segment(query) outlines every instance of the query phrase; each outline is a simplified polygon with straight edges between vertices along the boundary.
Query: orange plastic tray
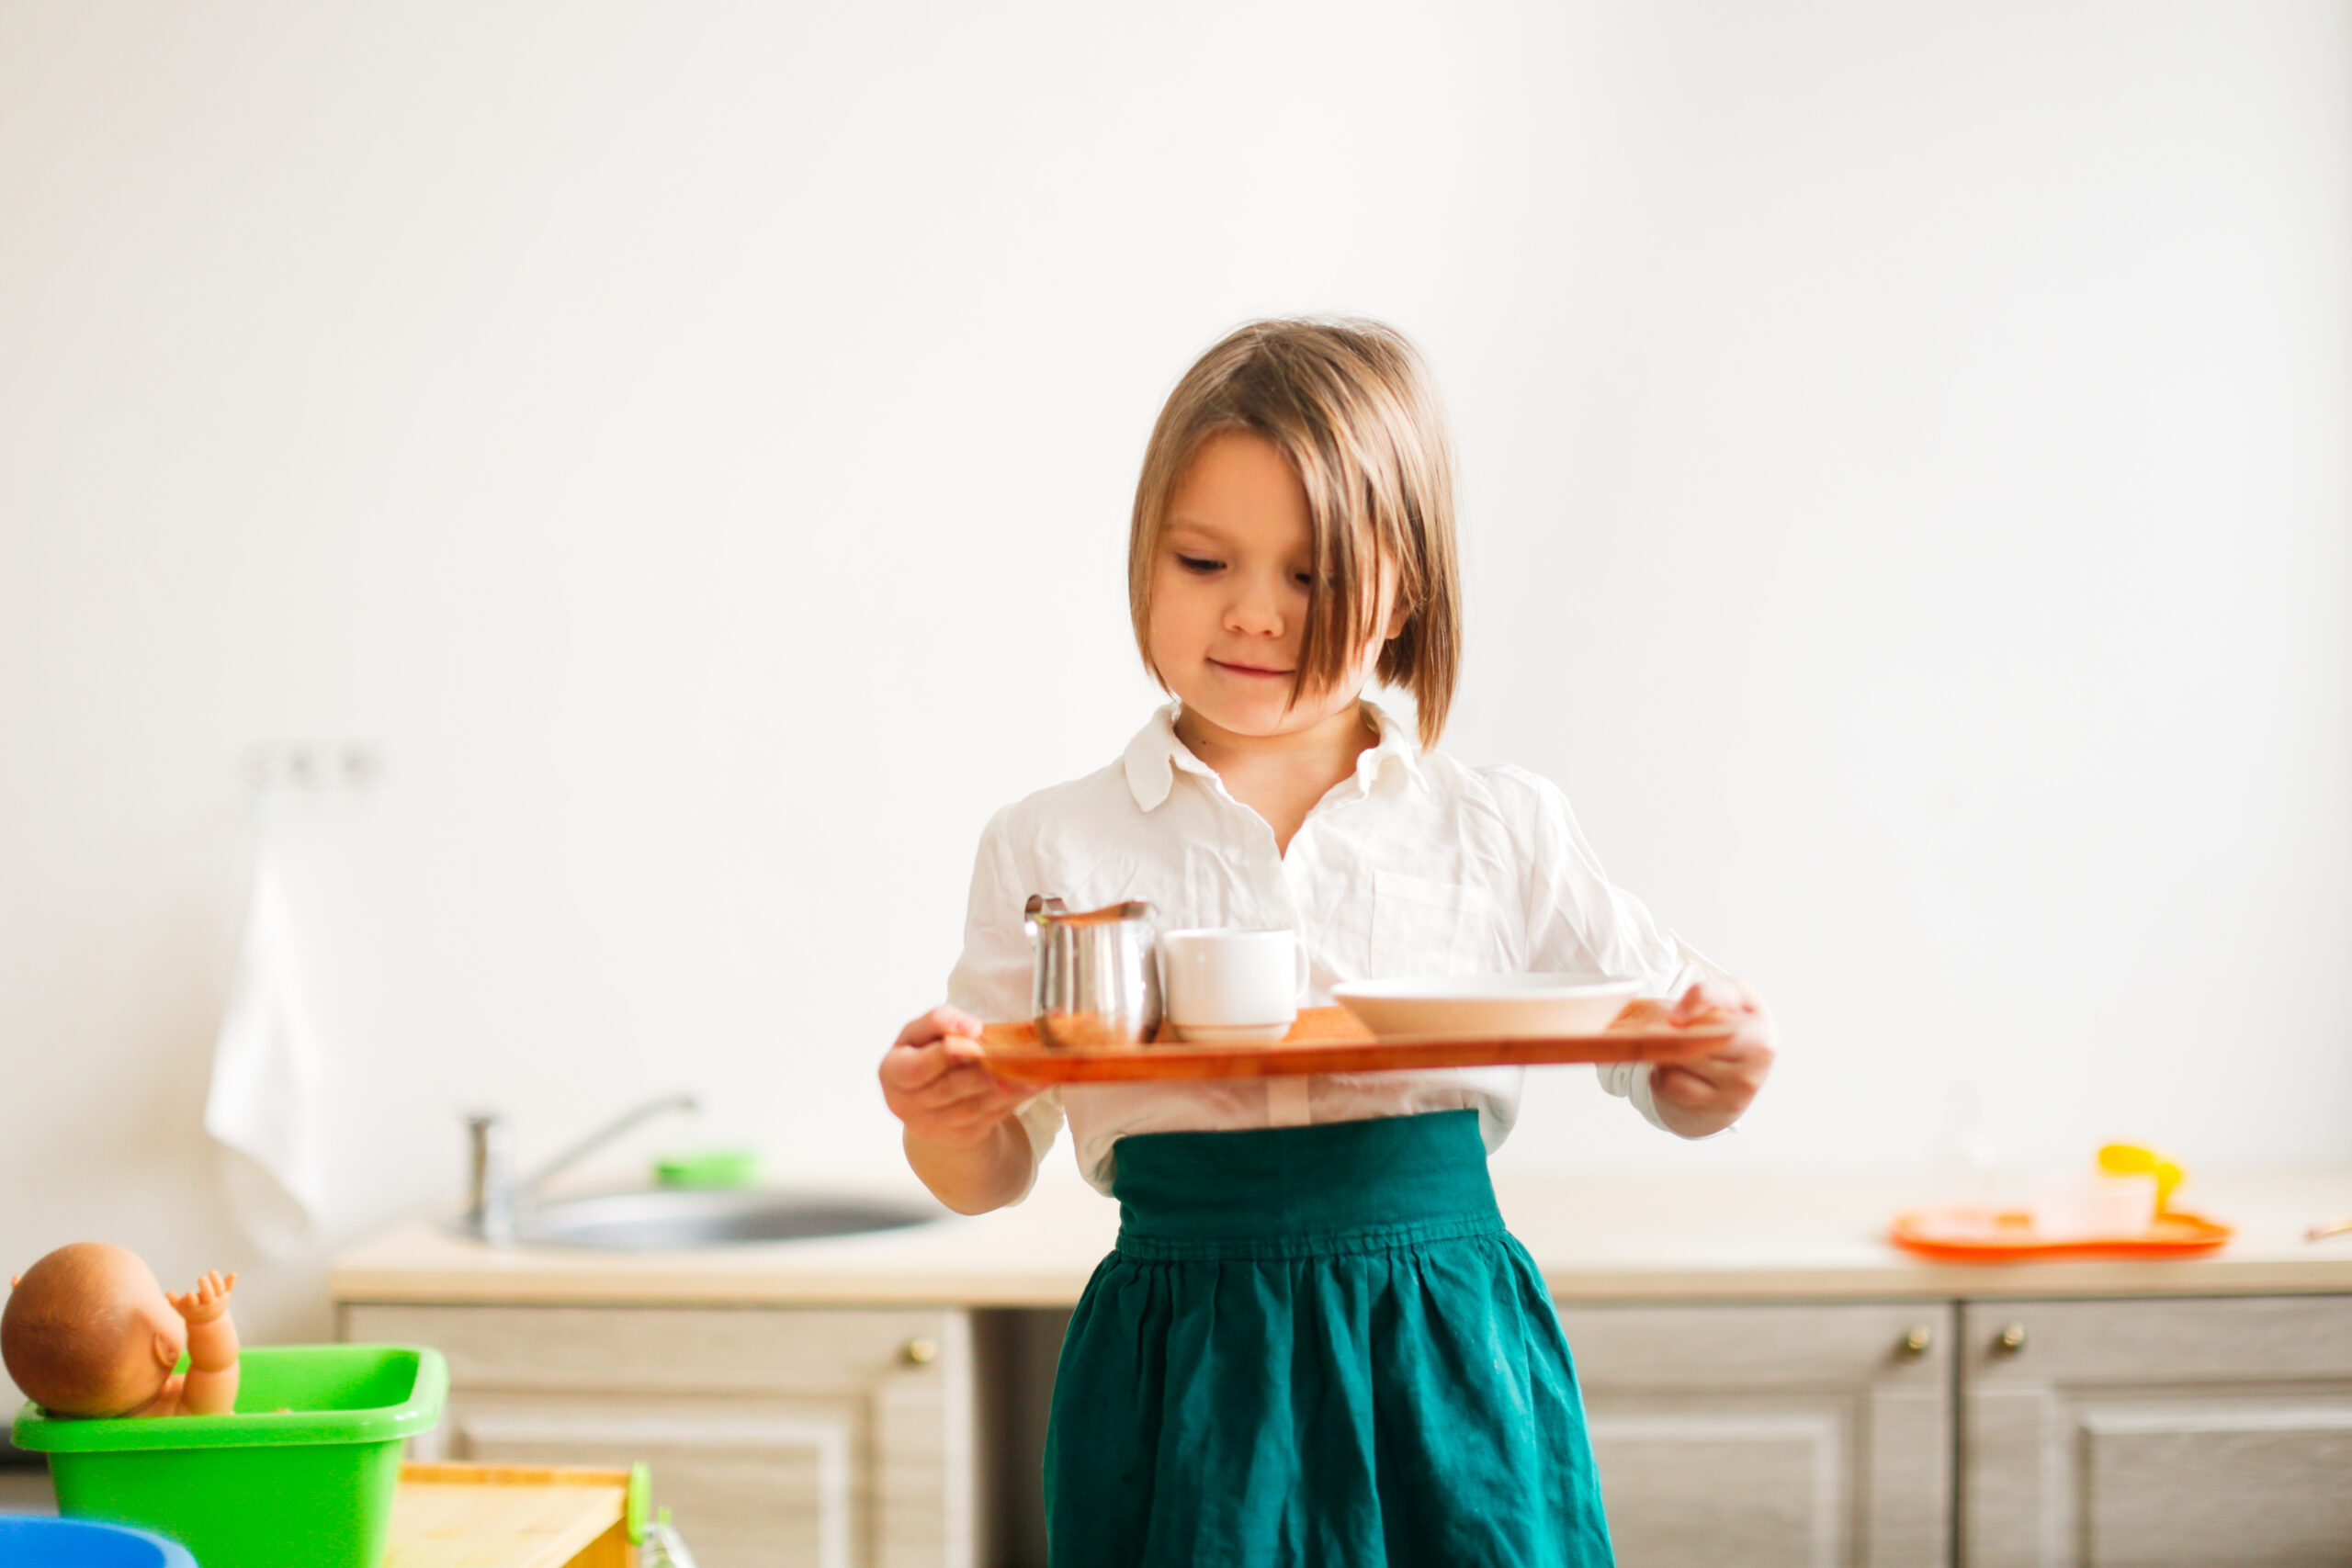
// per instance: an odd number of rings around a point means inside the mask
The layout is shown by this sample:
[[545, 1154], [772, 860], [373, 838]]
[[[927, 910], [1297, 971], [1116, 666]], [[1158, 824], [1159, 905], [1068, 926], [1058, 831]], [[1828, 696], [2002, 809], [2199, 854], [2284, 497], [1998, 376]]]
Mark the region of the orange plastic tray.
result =
[[1248, 1077], [1496, 1065], [1532, 1065], [1685, 1060], [1706, 1055], [1736, 1033], [1733, 1026], [1679, 1029], [1629, 1023], [1589, 1035], [1501, 1039], [1458, 1037], [1397, 1039], [1376, 1037], [1342, 1007], [1305, 1008], [1283, 1042], [1245, 1045], [1169, 1043], [1100, 1048], [1054, 1047], [1040, 1043], [1032, 1023], [988, 1024], [980, 1037], [989, 1070], [1003, 1077], [1041, 1083]]
[[2042, 1237], [2036, 1233], [2030, 1211], [1947, 1208], [1907, 1211], [1895, 1217], [1890, 1235], [1895, 1244], [1921, 1256], [1948, 1262], [2029, 1261], [2064, 1258], [2146, 1258], [2193, 1256], [2219, 1249], [2235, 1234], [2232, 1226], [2178, 1209], [2158, 1215], [2150, 1229], [2142, 1234], [2109, 1236]]

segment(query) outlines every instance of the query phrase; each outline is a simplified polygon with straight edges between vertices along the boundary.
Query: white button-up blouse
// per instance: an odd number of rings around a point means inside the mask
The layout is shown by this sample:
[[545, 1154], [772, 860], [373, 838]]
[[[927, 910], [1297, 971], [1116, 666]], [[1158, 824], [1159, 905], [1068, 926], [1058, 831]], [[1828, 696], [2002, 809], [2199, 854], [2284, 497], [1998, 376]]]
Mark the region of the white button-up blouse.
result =
[[[1373, 706], [1381, 739], [1311, 811], [1283, 854], [1266, 820], [1238, 802], [1175, 735], [1175, 704], [1155, 714], [1114, 765], [1031, 795], [996, 814], [983, 833], [972, 884], [964, 951], [949, 982], [948, 1002], [990, 1022], [1028, 1017], [1033, 961], [1023, 910], [1031, 893], [1060, 897], [1075, 910], [1143, 898], [1161, 927], [1292, 928], [1305, 939], [1311, 964], [1311, 1003], [1328, 1004], [1335, 983], [1412, 975], [1588, 970], [1642, 979], [1645, 994], [1668, 996], [1715, 968], [1656, 923], [1642, 903], [1608, 882], [1556, 785], [1516, 766], [1467, 766], [1442, 753], [1420, 753], [1406, 728]], [[1046, 1090], [1020, 1109], [1036, 1168], [1067, 1117], [1081, 1174], [1109, 1193], [1118, 1138], [1131, 1134], [1287, 1126], [1475, 1108], [1488, 1152], [1499, 1146], [1517, 1118], [1523, 1068], [1487, 1067], [1203, 1081], [1069, 1085]], [[1599, 1066], [1601, 1083], [1662, 1126], [1650, 1096], [1646, 1064]]]

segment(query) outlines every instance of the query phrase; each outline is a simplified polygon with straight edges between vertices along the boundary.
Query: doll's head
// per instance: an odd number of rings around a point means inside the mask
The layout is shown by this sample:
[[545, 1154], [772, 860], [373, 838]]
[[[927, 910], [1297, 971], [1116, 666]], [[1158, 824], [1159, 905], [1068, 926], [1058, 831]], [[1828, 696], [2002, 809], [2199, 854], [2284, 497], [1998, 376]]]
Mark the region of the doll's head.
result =
[[[1255, 682], [1296, 708], [1324, 693], [1348, 704], [1369, 674], [1414, 695], [1422, 746], [1435, 746], [1459, 676], [1460, 619], [1451, 455], [1442, 411], [1419, 355], [1403, 336], [1372, 321], [1263, 320], [1240, 327], [1205, 353], [1172, 390], [1150, 437], [1136, 497], [1128, 556], [1131, 615], [1147, 670], [1189, 705], [1180, 615], [1204, 615], [1191, 641], [1263, 649], [1263, 656], [1240, 653], [1238, 677], [1220, 651], [1205, 678], [1212, 691], [1236, 690], [1239, 707]], [[1290, 539], [1251, 603], [1205, 606], [1189, 602], [1193, 584], [1238, 581], [1250, 537]]]
[[105, 1243], [78, 1243], [56, 1249], [15, 1280], [0, 1321], [0, 1356], [12, 1381], [31, 1400], [54, 1415], [110, 1417], [137, 1410], [158, 1395], [187, 1347], [187, 1325], [171, 1305], [153, 1273], [136, 1254]]

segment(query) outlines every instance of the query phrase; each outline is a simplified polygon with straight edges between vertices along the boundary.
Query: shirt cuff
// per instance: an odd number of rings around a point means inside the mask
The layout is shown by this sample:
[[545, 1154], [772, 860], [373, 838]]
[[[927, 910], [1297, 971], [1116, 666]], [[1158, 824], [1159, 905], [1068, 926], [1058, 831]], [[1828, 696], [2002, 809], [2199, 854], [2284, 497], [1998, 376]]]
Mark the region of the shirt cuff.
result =
[[1652, 1065], [1648, 1063], [1621, 1063], [1596, 1064], [1595, 1071], [1602, 1088], [1611, 1095], [1629, 1100], [1639, 1112], [1653, 1124], [1669, 1132], [1657, 1111], [1650, 1083]]
[[1629, 1100], [1649, 1122], [1686, 1142], [1701, 1142], [1719, 1138], [1738, 1131], [1736, 1122], [1710, 1134], [1692, 1135], [1680, 1133], [1664, 1121], [1657, 1107], [1652, 1088], [1653, 1063], [1605, 1064], [1596, 1067], [1604, 1089]]

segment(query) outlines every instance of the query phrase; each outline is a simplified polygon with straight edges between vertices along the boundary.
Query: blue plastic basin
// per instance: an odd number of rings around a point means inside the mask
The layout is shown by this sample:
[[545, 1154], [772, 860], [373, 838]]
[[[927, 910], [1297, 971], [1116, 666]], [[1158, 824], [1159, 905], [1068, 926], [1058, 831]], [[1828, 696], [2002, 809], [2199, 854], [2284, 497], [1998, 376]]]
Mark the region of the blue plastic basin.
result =
[[196, 1561], [183, 1547], [145, 1530], [93, 1521], [31, 1516], [0, 1516], [0, 1568], [197, 1568]]

